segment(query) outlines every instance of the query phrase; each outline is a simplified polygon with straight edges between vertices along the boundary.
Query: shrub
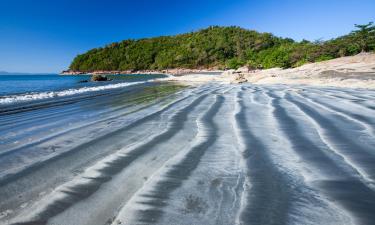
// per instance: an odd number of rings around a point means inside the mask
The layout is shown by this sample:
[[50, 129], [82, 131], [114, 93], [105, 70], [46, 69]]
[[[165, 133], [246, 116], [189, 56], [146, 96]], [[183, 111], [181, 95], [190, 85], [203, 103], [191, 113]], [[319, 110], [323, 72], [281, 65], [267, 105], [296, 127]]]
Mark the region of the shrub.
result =
[[245, 61], [244, 63], [243, 61], [238, 59], [239, 58], [231, 58], [233, 59], [229, 59], [226, 64], [227, 68], [233, 69], [237, 69], [242, 66], [245, 65]]
[[303, 59], [302, 59], [298, 61], [292, 66], [294, 67], [298, 67], [303, 65], [309, 62], [307, 61], [309, 60]]
[[269, 33], [262, 33], [233, 26], [229, 27], [212, 26], [206, 29], [175, 36], [168, 36], [135, 40], [128, 40], [108, 45], [103, 48], [96, 48], [77, 56], [70, 65], [70, 69], [74, 71], [89, 72], [97, 70], [134, 70], [180, 68], [203, 68], [224, 67], [236, 69], [242, 66], [246, 63], [253, 68], [267, 68], [278, 67], [287, 68], [300, 65], [309, 62], [322, 61], [346, 55], [354, 55], [362, 51], [375, 51], [375, 28], [372, 22], [364, 25], [356, 25], [356, 30], [349, 34], [331, 40], [311, 42], [304, 40], [300, 42], [296, 42], [292, 39], [277, 37]]
[[314, 61], [319, 62], [333, 59], [335, 57], [333, 57], [329, 55], [322, 55], [320, 56]]

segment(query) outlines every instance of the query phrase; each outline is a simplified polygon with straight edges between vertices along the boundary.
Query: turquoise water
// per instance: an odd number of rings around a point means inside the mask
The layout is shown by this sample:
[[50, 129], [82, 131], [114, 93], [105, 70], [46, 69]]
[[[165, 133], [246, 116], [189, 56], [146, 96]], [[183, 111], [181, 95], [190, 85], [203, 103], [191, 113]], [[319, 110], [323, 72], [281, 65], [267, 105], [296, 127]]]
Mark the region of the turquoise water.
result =
[[164, 77], [164, 75], [124, 75], [108, 76], [114, 80], [107, 82], [89, 82], [83, 83], [79, 81], [89, 80], [91, 76], [84, 75], [76, 76], [63, 76], [55, 74], [49, 75], [4, 75], [0, 76], [0, 96], [15, 95], [20, 94], [40, 92], [44, 92], [61, 91], [71, 89], [76, 89], [86, 87], [93, 87], [107, 85], [111, 84], [135, 82], [146, 81], [152, 79]]

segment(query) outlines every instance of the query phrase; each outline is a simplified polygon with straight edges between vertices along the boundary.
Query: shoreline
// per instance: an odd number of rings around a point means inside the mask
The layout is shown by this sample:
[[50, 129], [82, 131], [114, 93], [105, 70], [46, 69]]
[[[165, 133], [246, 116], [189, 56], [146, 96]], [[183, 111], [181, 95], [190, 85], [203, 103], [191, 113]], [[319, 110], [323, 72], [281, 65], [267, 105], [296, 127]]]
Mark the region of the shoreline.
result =
[[364, 53], [353, 56], [343, 57], [331, 60], [315, 63], [306, 64], [300, 67], [286, 69], [276, 68], [260, 70], [248, 70], [244, 67], [237, 70], [232, 70], [224, 71], [221, 75], [215, 76], [209, 76], [197, 73], [184, 76], [167, 77], [171, 81], [194, 82], [218, 82], [235, 84], [248, 83], [266, 85], [270, 84], [293, 85], [325, 87], [356, 88], [375, 89], [375, 53]]
[[241, 83], [264, 84], [306, 85], [326, 87], [357, 88], [375, 89], [375, 53], [362, 53], [355, 56], [350, 56], [314, 63], [306, 64], [299, 67], [286, 69], [276, 68], [257, 70], [249, 70], [246, 66], [236, 70], [232, 70], [196, 69], [184, 69], [180, 68], [176, 69], [158, 70], [124, 71], [95, 71], [88, 73], [73, 71], [63, 71], [62, 75], [118, 75], [125, 74], [129, 75], [146, 74], [164, 74], [169, 77], [156, 80], [158, 81], [168, 81], [194, 83], [198, 83], [217, 82], [235, 84]]
[[146, 75], [151, 74], [149, 75], [156, 74], [162, 74], [176, 76], [182, 76], [190, 74], [211, 73], [216, 73], [220, 74], [224, 72], [223, 70], [205, 69], [194, 69], [176, 68], [176, 69], [154, 70], [144, 70], [132, 71], [134, 70], [115, 71], [109, 70], [111, 71], [101, 70], [88, 72], [74, 71], [67, 70], [60, 73], [60, 75], [136, 75], [141, 74]]

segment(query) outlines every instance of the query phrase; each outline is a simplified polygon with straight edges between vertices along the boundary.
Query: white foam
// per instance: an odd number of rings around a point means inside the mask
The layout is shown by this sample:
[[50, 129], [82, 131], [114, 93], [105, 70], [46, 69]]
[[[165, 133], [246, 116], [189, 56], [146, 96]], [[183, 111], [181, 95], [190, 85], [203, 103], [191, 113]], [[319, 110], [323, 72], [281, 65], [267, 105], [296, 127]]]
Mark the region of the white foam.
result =
[[140, 82], [122, 83], [121, 83], [105, 85], [101, 86], [89, 87], [85, 87], [73, 89], [69, 89], [60, 91], [51, 91], [47, 92], [31, 93], [17, 95], [5, 96], [0, 98], [0, 105], [3, 104], [10, 104], [18, 102], [23, 102], [28, 101], [45, 99], [57, 97], [69, 96], [83, 93], [90, 92], [106, 90], [120, 88], [135, 85], [143, 83], [145, 83], [148, 81], [144, 81]]

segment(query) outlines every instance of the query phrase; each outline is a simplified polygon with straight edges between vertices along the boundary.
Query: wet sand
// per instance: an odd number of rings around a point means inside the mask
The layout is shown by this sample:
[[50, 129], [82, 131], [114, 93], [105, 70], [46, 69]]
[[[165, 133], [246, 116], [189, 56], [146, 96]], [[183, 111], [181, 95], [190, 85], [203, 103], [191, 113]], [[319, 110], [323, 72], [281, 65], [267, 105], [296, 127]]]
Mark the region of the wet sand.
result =
[[103, 92], [99, 92], [95, 95], [64, 98], [1, 109], [0, 122], [0, 224], [85, 224], [89, 225], [118, 224], [167, 224], [171, 225], [212, 224], [253, 224], [257, 225], [274, 224], [348, 224], [371, 225], [375, 219], [375, 91], [368, 90], [281, 85], [226, 84], [211, 82], [194, 86], [156, 97], [149, 93], [138, 95], [141, 85]]

